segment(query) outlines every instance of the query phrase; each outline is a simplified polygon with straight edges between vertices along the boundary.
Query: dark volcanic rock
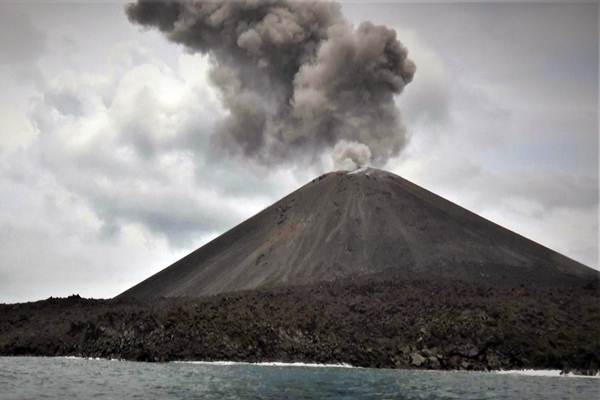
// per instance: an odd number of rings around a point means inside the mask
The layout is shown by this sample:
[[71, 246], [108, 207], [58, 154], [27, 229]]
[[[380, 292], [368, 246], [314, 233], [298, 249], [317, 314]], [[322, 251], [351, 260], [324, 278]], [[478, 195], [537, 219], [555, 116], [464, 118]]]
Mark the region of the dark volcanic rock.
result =
[[299, 285], [387, 271], [402, 279], [423, 279], [435, 281], [456, 280], [499, 286], [540, 285], [562, 287], [598, 282], [598, 272], [482, 218], [391, 173], [370, 168], [356, 173], [334, 172], [321, 176], [167, 268], [125, 292], [120, 297], [136, 298], [197, 296], [268, 287]]
[[540, 368], [595, 372], [600, 364], [600, 296], [597, 291], [583, 288], [498, 288], [459, 282], [402, 281], [385, 276], [368, 276], [356, 282], [345, 280], [315, 285], [236, 293], [205, 298], [158, 299], [142, 302], [130, 299], [90, 300], [77, 298], [53, 299], [33, 303], [0, 305], [0, 355], [72, 355], [150, 361], [185, 360], [302, 361], [328, 363], [346, 363], [368, 367], [456, 369]]

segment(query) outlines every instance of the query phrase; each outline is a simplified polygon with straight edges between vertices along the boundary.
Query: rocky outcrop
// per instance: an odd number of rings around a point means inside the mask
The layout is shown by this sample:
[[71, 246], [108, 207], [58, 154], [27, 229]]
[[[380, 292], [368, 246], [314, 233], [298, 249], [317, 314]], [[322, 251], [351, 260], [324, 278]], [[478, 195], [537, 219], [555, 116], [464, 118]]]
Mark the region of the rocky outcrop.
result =
[[75, 297], [12, 305], [0, 305], [0, 355], [71, 355], [147, 361], [188, 360], [294, 361], [329, 363], [345, 363], [367, 367], [482, 370], [526, 368], [562, 369], [566, 371], [597, 371], [600, 364], [600, 295], [594, 288], [558, 289], [495, 288], [454, 282], [437, 285], [430, 282], [390, 280], [388, 275], [307, 286], [248, 292], [193, 299], [161, 299], [148, 303], [131, 300], [91, 300]]

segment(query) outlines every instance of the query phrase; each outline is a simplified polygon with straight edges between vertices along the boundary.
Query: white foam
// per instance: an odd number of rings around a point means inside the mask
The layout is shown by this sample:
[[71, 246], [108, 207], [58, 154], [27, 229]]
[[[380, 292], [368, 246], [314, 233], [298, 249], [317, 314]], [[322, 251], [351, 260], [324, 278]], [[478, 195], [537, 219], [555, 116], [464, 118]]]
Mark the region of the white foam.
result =
[[[297, 367], [320, 368], [361, 368], [346, 363], [334, 364], [309, 363], [295, 362], [255, 362], [257, 363], [238, 361], [203, 361], [172, 361], [169, 363], [226, 366], [243, 365], [254, 366], [281, 367]], [[520, 370], [496, 370], [484, 373], [490, 373], [504, 375], [537, 376], [538, 377], [559, 377], [600, 379], [600, 371], [595, 375], [580, 375], [572, 373], [564, 373], [560, 370], [526, 369]], [[119, 359], [112, 359], [93, 357], [67, 356], [58, 356], [57, 358], [80, 360], [89, 360], [96, 361], [100, 360], [109, 361], [123, 361]], [[417, 370], [411, 369], [408, 371], [431, 372], [463, 372], [482, 373], [479, 371], [447, 370]]]
[[555, 377], [566, 377], [589, 378], [600, 378], [600, 373], [592, 376], [588, 375], [579, 375], [571, 373], [564, 373], [560, 370], [546, 370], [526, 369], [521, 370], [503, 370], [493, 371], [494, 373], [501, 374], [521, 375], [526, 376], [532, 376]]
[[248, 362], [226, 361], [173, 361], [173, 363], [198, 364], [226, 366], [237, 365], [265, 366], [272, 367], [299, 367], [322, 368], [357, 368], [344, 363], [340, 364], [325, 364], [315, 363], [289, 362], [260, 362], [254, 363]]
[[82, 360], [101, 361], [122, 361], [121, 359], [111, 358], [91, 357], [71, 356], [58, 356], [57, 358], [69, 359], [74, 360]]

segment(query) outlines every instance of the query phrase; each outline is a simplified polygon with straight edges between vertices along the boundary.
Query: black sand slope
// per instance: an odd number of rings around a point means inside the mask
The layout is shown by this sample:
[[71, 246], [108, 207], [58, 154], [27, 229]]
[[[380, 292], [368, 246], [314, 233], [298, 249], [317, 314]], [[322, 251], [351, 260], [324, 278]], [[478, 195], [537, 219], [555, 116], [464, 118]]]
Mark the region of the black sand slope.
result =
[[451, 280], [507, 287], [526, 285], [565, 287], [598, 278], [598, 272], [491, 222], [396, 175], [385, 171], [369, 168], [350, 173], [334, 172], [321, 176], [167, 268], [121, 294], [120, 298], [193, 297], [260, 288], [301, 285], [350, 277], [357, 279], [366, 274], [381, 273], [392, 275], [398, 279]]

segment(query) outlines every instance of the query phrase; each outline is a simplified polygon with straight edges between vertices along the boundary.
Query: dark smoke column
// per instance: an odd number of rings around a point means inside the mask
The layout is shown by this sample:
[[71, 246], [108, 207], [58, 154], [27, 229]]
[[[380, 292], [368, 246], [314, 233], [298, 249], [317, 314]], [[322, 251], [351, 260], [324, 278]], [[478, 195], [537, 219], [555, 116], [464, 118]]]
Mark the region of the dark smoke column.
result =
[[336, 164], [359, 166], [372, 160], [374, 164], [382, 164], [390, 157], [398, 154], [405, 144], [407, 137], [393, 98], [413, 79], [415, 64], [407, 58], [407, 49], [398, 41], [395, 30], [365, 22], [355, 29], [342, 16], [339, 4], [328, 2], [250, 0], [230, 2], [187, 1], [160, 2], [140, 0], [125, 7], [129, 20], [142, 25], [157, 28], [171, 41], [184, 45], [187, 49], [209, 55], [212, 64], [211, 79], [220, 91], [223, 103], [229, 113], [213, 136], [213, 142], [220, 150], [243, 155], [264, 164], [274, 164], [292, 160], [310, 162], [335, 146], [334, 157], [341, 155], [350, 159], [336, 160]]

